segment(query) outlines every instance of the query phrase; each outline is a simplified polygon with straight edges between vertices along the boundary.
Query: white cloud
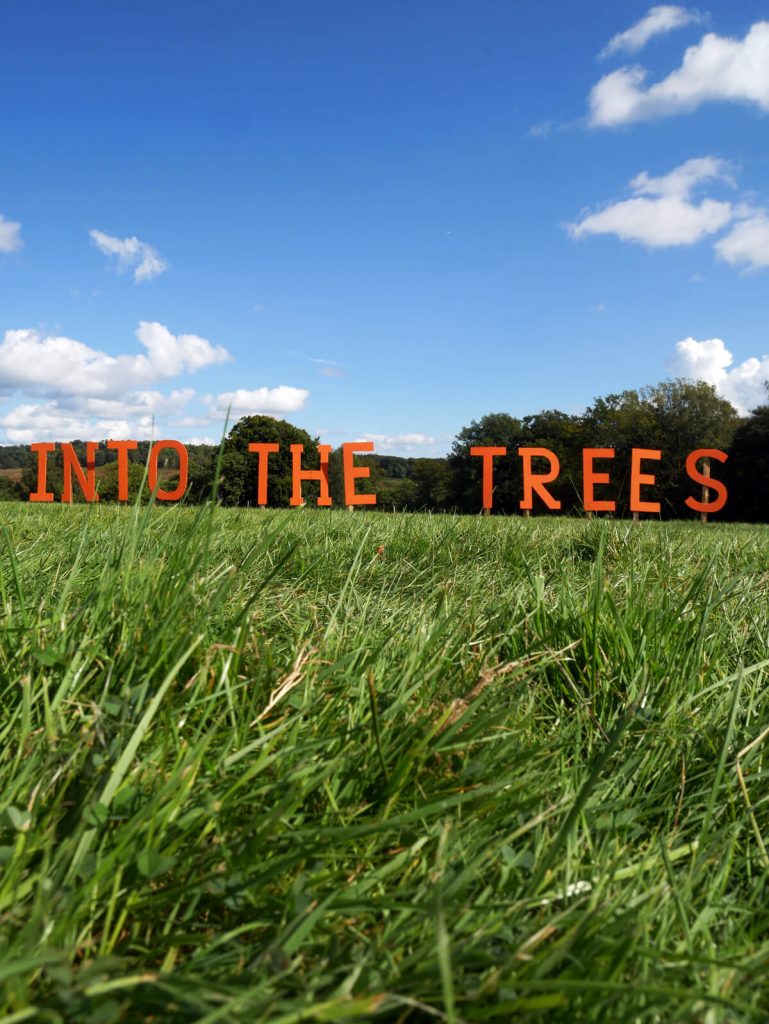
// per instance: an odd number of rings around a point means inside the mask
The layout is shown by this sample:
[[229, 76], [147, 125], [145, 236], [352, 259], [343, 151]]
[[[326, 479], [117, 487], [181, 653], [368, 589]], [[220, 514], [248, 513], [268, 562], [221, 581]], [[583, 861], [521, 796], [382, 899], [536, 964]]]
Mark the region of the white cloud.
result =
[[749, 271], [769, 267], [769, 216], [766, 211], [760, 210], [754, 212], [744, 220], [734, 226], [730, 232], [715, 244], [715, 249], [719, 257], [732, 265], [744, 265]]
[[691, 200], [692, 189], [706, 181], [720, 181], [734, 186], [730, 165], [725, 161], [709, 156], [689, 160], [666, 175], [656, 178], [643, 171], [630, 182], [634, 197], [607, 206], [593, 213], [586, 213], [579, 222], [565, 225], [569, 233], [575, 239], [597, 234], [612, 234], [625, 241], [639, 243], [651, 248], [692, 244], [722, 229], [732, 221], [735, 212], [732, 203], [705, 198], [698, 203]]
[[601, 52], [598, 57], [605, 58], [620, 51], [635, 53], [641, 49], [654, 37], [691, 24], [701, 23], [704, 19], [699, 11], [668, 4], [651, 7], [646, 15], [628, 29], [615, 35]]
[[0, 424], [9, 442], [22, 444], [48, 440], [62, 441], [77, 438], [84, 440], [100, 440], [106, 438], [149, 438], [161, 436], [166, 432], [158, 422], [165, 416], [177, 413], [196, 395], [194, 389], [175, 389], [167, 395], [157, 391], [132, 392], [119, 399], [107, 399], [71, 395], [40, 403], [21, 403], [0, 417]]
[[677, 196], [688, 197], [697, 185], [710, 181], [719, 181], [724, 182], [732, 187], [736, 187], [732, 164], [728, 161], [711, 156], [690, 159], [667, 174], [659, 177], [653, 177], [644, 171], [639, 174], [629, 183], [636, 193], [655, 196]]
[[154, 247], [141, 241], [134, 236], [122, 239], [115, 237], [96, 229], [93, 229], [88, 233], [94, 245], [103, 253], [116, 258], [118, 271], [134, 267], [134, 279], [137, 284], [160, 275], [167, 269], [167, 264]]
[[20, 230], [21, 226], [20, 222], [6, 220], [6, 218], [0, 213], [0, 253], [4, 253], [9, 254], [19, 250], [23, 244], [20, 235]]
[[769, 356], [765, 355], [760, 358], [751, 357], [734, 367], [733, 353], [727, 349], [723, 341], [718, 338], [700, 341], [690, 337], [677, 343], [670, 368], [676, 375], [702, 380], [715, 386], [717, 392], [734, 406], [741, 415], [745, 415], [752, 409], [767, 402], [767, 392], [764, 384], [769, 378]]
[[295, 412], [303, 408], [309, 396], [309, 390], [285, 385], [281, 385], [274, 388], [262, 387], [253, 390], [241, 389], [220, 394], [215, 398], [209, 397], [205, 399], [209, 407], [210, 418], [224, 418], [228, 412], [231, 421], [245, 415], [265, 414], [274, 415]]
[[43, 337], [33, 330], [8, 331], [0, 343], [0, 396], [20, 392], [26, 399], [0, 416], [0, 424], [8, 442], [17, 443], [52, 440], [177, 436], [176, 427], [208, 427], [224, 420], [230, 406], [232, 420], [249, 413], [286, 414], [304, 408], [310, 391], [284, 385], [275, 388], [241, 389], [214, 396], [203, 396], [191, 415], [182, 415], [198, 396], [191, 387], [179, 387], [165, 393], [150, 386], [231, 359], [227, 350], [195, 335], [174, 335], [161, 323], [141, 321], [135, 334], [146, 353], [112, 356], [68, 337]]
[[189, 445], [206, 445], [219, 446], [221, 442], [221, 438], [215, 438], [209, 435], [198, 436], [187, 438], [185, 443]]
[[0, 344], [0, 392], [22, 391], [26, 394], [50, 397], [70, 396], [107, 398], [146, 388], [156, 381], [224, 362], [231, 358], [226, 349], [196, 335], [182, 334], [175, 336], [163, 324], [141, 321], [136, 332], [137, 339], [147, 349], [147, 354], [113, 356], [67, 337], [41, 337], [34, 329], [8, 330]]
[[134, 436], [133, 425], [128, 418], [95, 421], [87, 417], [65, 412], [54, 403], [42, 405], [24, 403], [11, 410], [0, 418], [0, 426], [4, 429], [6, 441], [13, 444], [27, 444], [50, 440], [97, 440], [109, 437], [126, 439]]
[[0, 421], [9, 442], [18, 443], [49, 439], [64, 440], [74, 437], [94, 440], [106, 437], [147, 437], [158, 431], [152, 426], [161, 418], [179, 413], [196, 395], [192, 388], [177, 388], [166, 394], [151, 387], [155, 383], [228, 360], [230, 356], [225, 349], [195, 335], [173, 335], [163, 324], [141, 321], [135, 334], [147, 353], [113, 356], [68, 337], [42, 336], [34, 330], [8, 330], [0, 344], [0, 392], [7, 396], [18, 391], [28, 398], [45, 400], [38, 403], [26, 401], [4, 414]]
[[414, 432], [394, 435], [367, 433], [361, 436], [361, 440], [374, 441], [377, 451], [382, 452], [395, 453], [401, 451], [411, 452], [437, 445], [437, 438], [422, 433]]
[[686, 50], [680, 67], [659, 82], [645, 87], [646, 70], [639, 66], [624, 67], [603, 77], [593, 88], [589, 97], [590, 123], [596, 127], [614, 126], [691, 111], [708, 102], [726, 101], [752, 103], [764, 110], [769, 110], [769, 22], [763, 21], [754, 23], [742, 41], [708, 33], [695, 45]]

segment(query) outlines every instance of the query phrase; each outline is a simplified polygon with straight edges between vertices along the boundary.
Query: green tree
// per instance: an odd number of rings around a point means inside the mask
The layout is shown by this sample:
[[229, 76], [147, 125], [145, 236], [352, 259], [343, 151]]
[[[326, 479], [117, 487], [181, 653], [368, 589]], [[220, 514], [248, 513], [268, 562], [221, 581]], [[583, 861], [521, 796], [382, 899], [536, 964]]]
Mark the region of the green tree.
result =
[[449, 503], [458, 510], [467, 513], [478, 513], [482, 506], [482, 459], [470, 455], [470, 449], [475, 446], [500, 446], [508, 448], [508, 455], [494, 460], [494, 512], [512, 513], [518, 510], [520, 497], [517, 477], [514, 471], [514, 459], [510, 457], [524, 440], [524, 430], [521, 420], [501, 412], [488, 414], [460, 430], [453, 443], [448, 462], [451, 479]]
[[21, 483], [7, 476], [2, 476], [0, 479], [0, 501], [19, 501], [26, 497], [22, 487]]
[[728, 519], [750, 522], [769, 522], [769, 404], [764, 404], [753, 410], [748, 418], [744, 419], [737, 428], [729, 449], [729, 460], [725, 468], [725, 476], [729, 494], [725, 514]]
[[[558, 457], [560, 468], [559, 478], [547, 488], [560, 503], [562, 514], [581, 504], [578, 479], [581, 469], [582, 423], [580, 418], [557, 410], [547, 410], [519, 419], [504, 413], [490, 414], [462, 429], [455, 439], [448, 461], [452, 477], [451, 500], [460, 511], [478, 512], [482, 505], [482, 459], [469, 455], [472, 446], [499, 446], [507, 448], [507, 455], [494, 460], [493, 512], [512, 514], [519, 512], [522, 494], [521, 483], [521, 461], [517, 453], [518, 447], [540, 447], [549, 449]], [[533, 470], [540, 471], [536, 459]]]
[[[258, 455], [247, 450], [249, 443], [278, 443], [279, 451], [269, 456], [268, 493], [268, 505], [272, 507], [288, 507], [292, 489], [292, 467], [291, 444], [304, 444], [302, 466], [306, 469], [319, 469], [318, 439], [312, 437], [304, 430], [284, 420], [262, 415], [242, 417], [233, 427], [223, 444], [219, 496], [225, 505], [257, 505], [257, 475]], [[313, 504], [319, 493], [318, 483], [304, 483], [303, 492], [306, 502]]]
[[[63, 485], [63, 458], [61, 452], [58, 448], [55, 452], [47, 454], [46, 485], [47, 491], [53, 494], [56, 502], [61, 500]], [[38, 454], [29, 451], [21, 479], [23, 501], [28, 499], [29, 494], [37, 491], [38, 477]], [[79, 490], [75, 485], [73, 497], [76, 502], [80, 500]]]
[[657, 477], [654, 495], [648, 499], [660, 501], [663, 516], [676, 518], [691, 515], [685, 504], [686, 496], [695, 495], [696, 487], [685, 473], [685, 457], [696, 448], [714, 448], [725, 450], [729, 447], [739, 422], [738, 413], [729, 402], [717, 395], [714, 386], [701, 381], [675, 379], [655, 385], [598, 398], [583, 416], [583, 435], [587, 446], [614, 448], [616, 453], [612, 471], [612, 492], [616, 495], [618, 515], [628, 511], [631, 452], [632, 447], [658, 449], [663, 453], [661, 462], [649, 464], [648, 470]]
[[[114, 502], [118, 500], [118, 464], [116, 460], [107, 464], [98, 474], [97, 481], [99, 500], [103, 502]], [[128, 481], [128, 501], [134, 503], [141, 496], [141, 502], [144, 503], [149, 500], [150, 493], [148, 480], [144, 480], [145, 474], [145, 468], [137, 463], [129, 462], [127, 467]], [[164, 482], [163, 486], [168, 488], [168, 482]], [[142, 481], [144, 485], [142, 490]]]
[[[378, 505], [381, 505], [380, 489], [385, 476], [379, 462], [379, 458], [374, 454], [354, 453], [354, 465], [361, 468], [368, 467], [369, 471], [369, 478], [358, 478], [355, 483], [355, 490], [357, 494], [375, 493], [378, 498]], [[329, 490], [334, 506], [339, 507], [346, 507], [343, 459], [343, 453], [341, 446], [331, 451], [329, 459]], [[378, 506], [358, 506], [362, 509], [372, 509]]]
[[451, 496], [452, 478], [447, 459], [442, 458], [414, 458], [409, 478], [414, 490], [412, 508], [423, 509], [438, 511], [444, 509], [449, 505]]

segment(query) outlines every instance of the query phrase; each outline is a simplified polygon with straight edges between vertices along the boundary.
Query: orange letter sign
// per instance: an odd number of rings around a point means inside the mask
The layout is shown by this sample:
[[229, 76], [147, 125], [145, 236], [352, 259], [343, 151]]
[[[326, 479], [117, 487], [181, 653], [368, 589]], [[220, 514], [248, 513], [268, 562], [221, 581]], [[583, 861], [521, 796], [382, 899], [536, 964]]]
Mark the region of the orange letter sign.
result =
[[152, 445], [149, 456], [148, 473], [148, 479], [150, 490], [154, 493], [158, 483], [158, 461], [160, 450], [171, 449], [177, 452], [179, 460], [179, 479], [177, 487], [172, 491], [157, 490], [156, 496], [158, 501], [170, 501], [179, 500], [186, 491], [188, 479], [188, 455], [186, 447], [180, 441], [170, 440], [161, 440]]
[[128, 486], [128, 452], [134, 450], [138, 450], [138, 442], [130, 440], [121, 441], [107, 440], [107, 446], [108, 450], [116, 450], [118, 454], [118, 500], [122, 502], [127, 501], [129, 497]]
[[320, 484], [320, 493], [317, 503], [319, 507], [330, 507], [332, 503], [328, 488], [328, 461], [331, 450], [331, 445], [318, 445], [317, 449], [320, 457], [320, 470], [301, 470], [301, 458], [305, 447], [301, 444], [292, 444], [290, 448], [292, 455], [292, 494], [289, 503], [292, 508], [303, 504], [302, 491], [302, 480], [318, 480]]
[[645, 512], [660, 513], [661, 507], [658, 502], [642, 501], [640, 497], [640, 485], [654, 485], [656, 478], [653, 474], [645, 474], [641, 472], [641, 463], [643, 459], [660, 460], [662, 456], [661, 450], [641, 449], [633, 448], [631, 458], [630, 505], [630, 512]]
[[29, 502], [52, 502], [54, 499], [54, 494], [46, 490], [47, 482], [47, 456], [49, 452], [55, 451], [55, 443], [35, 443], [30, 445], [31, 452], [37, 452], [38, 458], [38, 479], [36, 491], [29, 494]]
[[685, 499], [685, 504], [693, 510], [701, 513], [718, 512], [724, 507], [727, 499], [727, 489], [723, 483], [708, 476], [703, 475], [697, 468], [697, 462], [702, 458], [714, 459], [722, 463], [726, 461], [728, 457], [723, 451], [712, 449], [700, 449], [688, 454], [686, 461], [686, 473], [695, 482], [706, 488], [716, 491], [718, 496], [714, 501], [708, 502], [699, 501], [691, 497]]
[[611, 500], [597, 500], [594, 496], [594, 485], [599, 484], [606, 484], [610, 483], [609, 473], [596, 473], [593, 461], [598, 458], [614, 458], [615, 450], [610, 448], [588, 448], [583, 450], [583, 506], [586, 511], [604, 511], [613, 512], [616, 508], [615, 502]]
[[276, 443], [268, 443], [249, 443], [248, 448], [249, 451], [258, 453], [257, 482], [257, 504], [260, 506], [267, 506], [267, 500], [268, 464], [269, 454], [279, 452], [279, 445]]
[[482, 460], [482, 484], [483, 510], [493, 508], [493, 458], [507, 455], [507, 447], [473, 446], [470, 450], [470, 456], [480, 456]]
[[61, 447], [63, 458], [63, 477], [62, 502], [72, 503], [72, 475], [73, 469], [79, 486], [87, 502], [98, 501], [99, 497], [95, 487], [95, 453], [98, 446], [96, 442], [86, 442], [86, 458], [87, 478], [84, 474], [74, 449], [71, 443], [62, 443]]
[[[547, 490], [545, 485], [552, 482], [558, 477], [560, 469], [559, 461], [556, 455], [546, 448], [524, 447], [517, 450], [523, 461], [523, 499], [520, 503], [520, 508], [524, 510], [531, 510], [533, 506], [533, 492], [535, 491], [549, 509], [558, 511], [561, 507], [561, 502], [553, 497]], [[549, 471], [543, 474], [532, 474], [532, 459], [538, 456], [547, 459], [551, 465]]]
[[343, 443], [342, 447], [345, 500], [345, 505], [376, 505], [376, 494], [357, 494], [355, 490], [355, 479], [366, 479], [370, 477], [370, 467], [354, 467], [353, 456], [354, 451], [369, 452], [374, 452], [374, 443], [369, 441], [355, 442]]

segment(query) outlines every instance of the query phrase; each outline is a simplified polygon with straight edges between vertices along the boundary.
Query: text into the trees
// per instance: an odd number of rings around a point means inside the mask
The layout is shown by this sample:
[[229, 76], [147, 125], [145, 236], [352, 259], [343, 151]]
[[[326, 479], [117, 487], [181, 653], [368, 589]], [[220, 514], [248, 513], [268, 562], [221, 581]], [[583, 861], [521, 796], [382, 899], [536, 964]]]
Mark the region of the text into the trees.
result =
[[[469, 455], [481, 461], [480, 511], [490, 512], [494, 505], [494, 472], [496, 459], [516, 457], [520, 460], [520, 509], [526, 513], [534, 509], [536, 499], [546, 510], [559, 511], [562, 503], [547, 489], [560, 475], [560, 462], [555, 452], [543, 447], [518, 447], [513, 454], [504, 446], [472, 446]], [[30, 445], [37, 458], [37, 488], [29, 496], [30, 502], [53, 502], [54, 494], [47, 487], [47, 457], [59, 447], [63, 471], [62, 502], [72, 502], [75, 484], [86, 503], [99, 501], [95, 454], [99, 444], [93, 442], [86, 443], [86, 464], [83, 468], [71, 443], [44, 442]], [[184, 498], [188, 484], [188, 453], [184, 444], [176, 440], [161, 440], [151, 445], [147, 465], [147, 485], [158, 502], [174, 502]], [[585, 512], [611, 513], [616, 510], [611, 465], [616, 453], [614, 448], [586, 448], [582, 450], [582, 501]], [[701, 498], [686, 497], [685, 506], [698, 513], [716, 513], [723, 509], [728, 498], [726, 484], [710, 476], [710, 460], [724, 463], [728, 456], [721, 450], [703, 447], [688, 454], [684, 466], [687, 477], [700, 488]], [[303, 484], [313, 482], [318, 484], [317, 506], [326, 508], [333, 504], [329, 489], [329, 459], [333, 447], [322, 444], [316, 445], [320, 467], [313, 469], [303, 466], [304, 444], [290, 444], [292, 489], [289, 506], [304, 506]], [[664, 457], [660, 449], [632, 448], [630, 454], [630, 512], [660, 514], [660, 503], [652, 499], [656, 478], [653, 465]], [[358, 483], [370, 477], [370, 466], [355, 465], [354, 456], [374, 453], [373, 441], [345, 442], [341, 447], [345, 506], [374, 506], [377, 502], [376, 494], [357, 491]], [[278, 443], [251, 442], [247, 448], [255, 460], [256, 482], [253, 505], [265, 508], [270, 502], [269, 482], [270, 456], [280, 451]], [[119, 501], [129, 501], [129, 452], [137, 450], [138, 442], [130, 440], [108, 440], [107, 449], [116, 453]], [[174, 451], [178, 460], [178, 474], [169, 490], [160, 486], [159, 457], [163, 451]]]

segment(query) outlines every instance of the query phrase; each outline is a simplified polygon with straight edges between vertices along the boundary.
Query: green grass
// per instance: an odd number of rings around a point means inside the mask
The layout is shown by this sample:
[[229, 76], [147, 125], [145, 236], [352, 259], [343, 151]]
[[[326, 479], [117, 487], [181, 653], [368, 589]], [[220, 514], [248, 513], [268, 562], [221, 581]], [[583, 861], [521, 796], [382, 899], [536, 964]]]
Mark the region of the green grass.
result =
[[337, 512], [5, 506], [0, 579], [0, 1008], [4, 1021], [138, 1022], [463, 1021], [766, 1021], [769, 1017], [769, 737], [769, 528], [742, 526], [416, 516]]

